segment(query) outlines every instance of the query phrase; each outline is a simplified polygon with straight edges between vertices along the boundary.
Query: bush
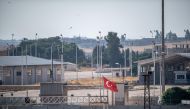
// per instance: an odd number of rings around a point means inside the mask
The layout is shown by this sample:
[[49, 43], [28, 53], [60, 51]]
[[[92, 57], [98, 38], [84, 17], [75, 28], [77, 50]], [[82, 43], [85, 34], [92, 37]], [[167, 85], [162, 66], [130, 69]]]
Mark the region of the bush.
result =
[[187, 99], [190, 100], [190, 87], [186, 90], [188, 94], [188, 95]]
[[170, 88], [165, 91], [162, 97], [162, 103], [164, 104], [168, 104], [173, 105], [181, 103], [181, 99], [182, 100], [188, 99], [188, 92], [185, 90], [181, 88], [177, 87], [172, 87], [174, 88]]

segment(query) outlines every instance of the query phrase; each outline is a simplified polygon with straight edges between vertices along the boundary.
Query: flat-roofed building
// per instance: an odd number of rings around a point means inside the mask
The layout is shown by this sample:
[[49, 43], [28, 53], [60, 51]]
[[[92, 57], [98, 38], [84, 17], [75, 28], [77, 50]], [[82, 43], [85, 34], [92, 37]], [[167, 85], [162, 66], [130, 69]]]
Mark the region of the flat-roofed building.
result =
[[[166, 84], [190, 84], [190, 53], [175, 53], [177, 54], [166, 55], [165, 60], [165, 80]], [[139, 82], [142, 84], [144, 80], [142, 74], [146, 73], [151, 70], [154, 71], [154, 63], [154, 59], [152, 58], [149, 59], [141, 60], [137, 62], [138, 64], [138, 72]], [[156, 84], [160, 84], [160, 57], [159, 57], [155, 59], [155, 81]], [[153, 73], [151, 76], [151, 83], [153, 83], [154, 79], [154, 72]]]

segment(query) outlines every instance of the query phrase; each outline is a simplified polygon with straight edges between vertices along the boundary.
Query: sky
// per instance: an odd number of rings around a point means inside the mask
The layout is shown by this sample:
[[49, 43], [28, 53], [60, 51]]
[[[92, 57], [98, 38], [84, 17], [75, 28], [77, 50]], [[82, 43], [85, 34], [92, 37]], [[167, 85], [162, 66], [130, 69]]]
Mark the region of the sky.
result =
[[[0, 39], [12, 39], [11, 33], [14, 34], [14, 39], [21, 39], [24, 37], [31, 39], [35, 39], [35, 34], [38, 33], [38, 37], [41, 38], [57, 36], [61, 34], [65, 37], [81, 36], [85, 37], [94, 38], [99, 35], [99, 31], [101, 31], [103, 37], [110, 31], [117, 32], [119, 36], [125, 33], [128, 39], [137, 39], [147, 37], [153, 37], [149, 30], [161, 30], [161, 0], [0, 0]], [[165, 0], [165, 31], [166, 33], [170, 31], [175, 32], [179, 36], [184, 36], [184, 29], [190, 29], [190, 0]]]

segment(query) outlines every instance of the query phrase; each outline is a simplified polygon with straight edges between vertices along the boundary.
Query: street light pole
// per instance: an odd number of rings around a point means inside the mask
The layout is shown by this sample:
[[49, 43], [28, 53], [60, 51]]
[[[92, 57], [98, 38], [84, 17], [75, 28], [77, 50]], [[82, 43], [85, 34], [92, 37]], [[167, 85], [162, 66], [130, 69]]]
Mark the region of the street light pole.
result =
[[[97, 69], [98, 67], [97, 71], [99, 71], [100, 87], [100, 97], [102, 95], [101, 92], [102, 79], [101, 78], [102, 64], [102, 51], [101, 42], [102, 36], [101, 35], [101, 31], [99, 31], [99, 36], [97, 38], [98, 42], [97, 47]], [[104, 88], [103, 91], [104, 92]], [[103, 93], [103, 94], [104, 94], [105, 93]]]
[[[155, 40], [152, 42], [153, 43], [153, 48], [152, 48], [152, 57], [154, 59], [154, 80], [153, 83], [155, 85], [155, 75], [156, 75], [156, 69], [155, 69], [155, 65], [156, 63], [155, 63], [155, 57], [157, 57], [155, 55], [156, 54], [156, 51], [155, 51]], [[153, 32], [152, 31], [149, 32], [152, 34], [152, 37], [155, 37], [153, 36]], [[155, 39], [155, 38], [154, 39]]]
[[98, 57], [99, 53], [99, 37], [97, 37], [97, 54], [96, 52], [97, 58], [97, 64], [96, 68], [97, 66], [97, 70], [98, 72], [99, 64], [99, 55]]
[[100, 54], [100, 67], [102, 71], [102, 43], [101, 42], [103, 37], [101, 35], [101, 31], [99, 31], [100, 36], [99, 39], [100, 44], [99, 42], [100, 46], [100, 50], [99, 48], [100, 52], [99, 51]]
[[8, 45], [7, 50], [7, 55], [10, 56], [10, 50], [9, 52], [10, 48], [10, 46], [7, 42], [7, 47]]
[[133, 53], [132, 49], [133, 41], [130, 45], [129, 54], [130, 63], [131, 73], [131, 78], [133, 75], [132, 76], [132, 71], [133, 67], [132, 69], [133, 65], [132, 56], [132, 51]]
[[[186, 47], [186, 54], [187, 52], [187, 37], [185, 37]], [[184, 30], [184, 32], [187, 32], [187, 30]]]
[[53, 83], [53, 43], [51, 46], [51, 61], [52, 59], [51, 69], [50, 73], [52, 81]]
[[125, 70], [124, 68], [125, 74], [122, 76], [124, 76], [128, 75], [126, 73], [126, 47], [125, 49], [126, 43], [126, 34], [124, 34], [124, 39], [125, 37], [124, 42], [124, 66]]
[[121, 64], [120, 63], [116, 63], [114, 64], [119, 65], [120, 69], [120, 74], [121, 72]]
[[35, 37], [35, 41], [36, 39], [35, 46], [35, 57], [37, 57], [37, 43], [38, 39], [37, 36], [38, 34], [36, 32]]
[[76, 67], [77, 79], [78, 82], [78, 70], [77, 72], [78, 68], [78, 63], [77, 65], [78, 58], [77, 60], [78, 56], [78, 55], [77, 51], [78, 53], [77, 46], [77, 39], [75, 39], [76, 51]]
[[12, 35], [12, 51], [14, 57], [14, 47], [13, 40], [14, 34], [10, 34]]
[[24, 74], [24, 68], [23, 70], [24, 60], [23, 51], [23, 47], [21, 47], [21, 57], [22, 55], [21, 59], [22, 58], [21, 71], [22, 72], [21, 75], [22, 73], [21, 78], [21, 85], [24, 85], [24, 80], [23, 82]]
[[155, 81], [156, 78], [156, 54], [155, 45], [155, 41], [153, 44], [154, 50], [153, 54], [154, 52], [154, 86], [155, 84], [156, 79]]

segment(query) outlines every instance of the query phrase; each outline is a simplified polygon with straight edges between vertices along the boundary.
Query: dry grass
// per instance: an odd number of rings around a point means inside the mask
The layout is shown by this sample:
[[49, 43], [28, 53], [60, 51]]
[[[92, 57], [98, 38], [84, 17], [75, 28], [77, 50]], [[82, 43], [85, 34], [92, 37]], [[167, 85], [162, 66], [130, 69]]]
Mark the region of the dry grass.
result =
[[[100, 85], [100, 83], [103, 84], [103, 78], [102, 80], [101, 78], [102, 82], [101, 80], [100, 82], [100, 78], [92, 78], [94, 79], [90, 78], [86, 78], [86, 79], [72, 80], [68, 81], [68, 84], [77, 85], [77, 84], [80, 85]], [[123, 83], [123, 79], [125, 82], [133, 82], [138, 80], [137, 77], [128, 77], [122, 78], [124, 77], [119, 77], [109, 78], [108, 76], [108, 79], [115, 82], [116, 83]]]
[[85, 67], [80, 67], [80, 71], [95, 71], [96, 69], [97, 68]]

